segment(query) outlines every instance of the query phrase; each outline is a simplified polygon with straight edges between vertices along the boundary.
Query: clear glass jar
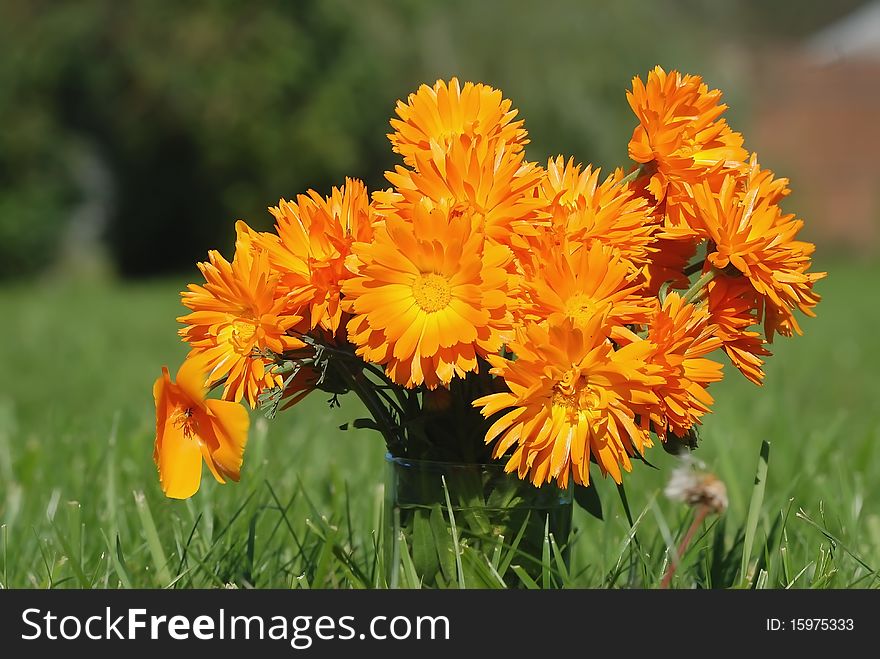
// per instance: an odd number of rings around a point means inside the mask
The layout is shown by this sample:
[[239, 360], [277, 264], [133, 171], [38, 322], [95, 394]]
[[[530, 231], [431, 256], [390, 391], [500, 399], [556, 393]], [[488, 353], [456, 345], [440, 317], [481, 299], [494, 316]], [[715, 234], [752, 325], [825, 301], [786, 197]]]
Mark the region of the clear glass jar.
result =
[[572, 491], [549, 483], [539, 488], [513, 474], [505, 473], [502, 464], [475, 464], [425, 461], [386, 455], [385, 514], [382, 552], [386, 585], [391, 588], [500, 587], [520, 587], [532, 582], [541, 586], [552, 586], [559, 582], [557, 567], [560, 558], [567, 563], [572, 514]]

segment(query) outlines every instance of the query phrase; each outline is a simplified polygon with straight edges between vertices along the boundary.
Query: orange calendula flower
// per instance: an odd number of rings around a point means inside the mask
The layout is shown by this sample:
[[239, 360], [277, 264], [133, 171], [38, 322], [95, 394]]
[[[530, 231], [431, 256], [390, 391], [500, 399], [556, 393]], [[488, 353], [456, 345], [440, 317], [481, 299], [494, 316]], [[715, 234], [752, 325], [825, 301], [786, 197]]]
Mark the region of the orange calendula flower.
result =
[[748, 379], [756, 385], [762, 385], [764, 376], [762, 358], [771, 355], [765, 346], [766, 342], [759, 332], [749, 329], [758, 322], [757, 311], [759, 307], [758, 294], [746, 278], [717, 277], [708, 285], [708, 308], [716, 335], [722, 342], [724, 350], [736, 368]]
[[267, 349], [277, 354], [303, 346], [302, 342], [286, 332], [302, 321], [302, 317], [295, 315], [288, 309], [289, 301], [278, 289], [279, 275], [270, 268], [268, 253], [255, 249], [251, 242], [251, 232], [243, 222], [239, 222], [235, 256], [231, 264], [215, 251], [209, 252], [209, 262], [198, 265], [206, 280], [205, 285], [190, 284], [182, 294], [182, 303], [193, 312], [176, 319], [187, 326], [178, 332], [191, 347], [190, 356], [204, 358], [211, 383], [225, 379], [223, 398], [237, 402], [245, 398], [253, 408], [262, 389], [281, 384], [281, 378], [271, 372], [271, 361], [261, 356], [260, 352]]
[[291, 302], [304, 305], [300, 312], [307, 316], [308, 329], [321, 327], [334, 334], [344, 322], [340, 301], [341, 283], [351, 275], [345, 267], [345, 260], [351, 252], [351, 245], [356, 241], [368, 242], [372, 235], [372, 212], [368, 193], [363, 183], [356, 179], [347, 178], [343, 188], [334, 188], [326, 199], [313, 190], [298, 196], [295, 202], [281, 200], [278, 206], [269, 209], [276, 220], [277, 235], [269, 233], [255, 234], [254, 241], [258, 248], [268, 252], [270, 265], [280, 276], [280, 289], [291, 294]]
[[511, 101], [503, 98], [501, 91], [480, 83], [466, 82], [462, 88], [457, 78], [452, 78], [449, 83], [439, 79], [432, 87], [424, 85], [408, 97], [407, 102], [398, 101], [396, 111], [399, 119], [392, 118], [390, 122], [395, 131], [388, 135], [395, 152], [401, 154], [407, 166], [418, 167], [416, 153], [424, 158], [437, 158], [455, 141], [473, 142], [483, 140], [505, 143], [508, 153], [520, 152], [528, 141], [522, 120], [514, 121], [517, 111], [511, 108]]
[[673, 292], [666, 297], [662, 306], [650, 321], [647, 341], [653, 345], [648, 362], [661, 366], [662, 383], [654, 388], [659, 400], [657, 412], [650, 414], [653, 428], [660, 438], [664, 439], [668, 430], [681, 437], [709, 411], [714, 399], [706, 390], [709, 384], [722, 380], [722, 365], [703, 356], [721, 347], [723, 341], [715, 335], [715, 328], [711, 324], [711, 316], [704, 306], [697, 306], [684, 302], [681, 296]]
[[648, 259], [653, 250], [655, 228], [652, 222], [651, 209], [645, 199], [636, 195], [630, 187], [621, 183], [622, 171], [618, 170], [600, 182], [600, 170], [588, 166], [584, 169], [571, 158], [566, 164], [562, 156], [549, 160], [537, 194], [547, 203], [544, 212], [550, 216], [552, 231], [556, 236], [586, 243], [600, 243], [616, 250], [630, 265], [633, 271], [638, 271]]
[[417, 204], [443, 208], [455, 213], [468, 213], [478, 221], [480, 229], [493, 241], [512, 246], [527, 246], [517, 236], [538, 234], [535, 212], [544, 204], [534, 193], [544, 171], [539, 166], [523, 161], [523, 152], [512, 152], [505, 143], [482, 143], [468, 146], [457, 140], [451, 144], [447, 151], [426, 156], [419, 153], [413, 154], [417, 164], [414, 170], [398, 166], [394, 172], [386, 172], [386, 177], [394, 187], [394, 191], [380, 191], [373, 194], [377, 212], [382, 216], [393, 213], [409, 217]]
[[249, 417], [246, 409], [235, 402], [206, 399], [205, 364], [197, 359], [186, 359], [177, 373], [176, 382], [172, 382], [167, 368], [163, 367], [161, 376], [155, 382], [153, 389], [156, 408], [156, 434], [154, 452], [154, 460], [158, 468], [163, 491], [168, 497], [182, 499], [192, 496], [200, 487], [203, 459], [217, 481], [224, 484], [226, 478], [238, 481], [249, 425]]
[[646, 362], [652, 346], [646, 341], [635, 342], [615, 350], [605, 336], [602, 317], [596, 315], [584, 327], [576, 327], [568, 319], [548, 326], [533, 323], [527, 326], [510, 345], [517, 359], [509, 360], [496, 355], [489, 356], [493, 374], [503, 378], [509, 388], [508, 392], [491, 394], [473, 401], [485, 418], [504, 412], [486, 433], [486, 443], [496, 442], [492, 453], [497, 458], [507, 457], [506, 470], [539, 485], [555, 479], [560, 486], [566, 486], [571, 475], [577, 483], [588, 484], [590, 459], [595, 460], [603, 474], [610, 474], [617, 483], [621, 483], [621, 469], [631, 471], [631, 457], [652, 445], [649, 432], [635, 423], [635, 416], [658, 404], [652, 388], [660, 384], [659, 368]]
[[348, 339], [357, 346], [357, 353], [367, 361], [385, 365], [387, 373], [395, 382], [410, 387], [424, 384], [430, 389], [478, 369], [478, 358], [501, 348], [511, 329], [508, 266], [512, 258], [510, 250], [504, 246], [488, 242], [471, 214], [459, 215], [419, 204], [410, 220], [397, 216], [388, 216], [383, 226], [377, 227], [372, 243], [355, 243], [350, 264], [356, 275], [343, 284], [343, 291], [353, 317], [348, 326]]
[[[788, 336], [802, 333], [792, 311], [796, 308], [808, 316], [814, 316], [812, 309], [820, 300], [812, 285], [827, 273], [808, 273], [815, 245], [795, 239], [804, 223], [792, 214], [785, 214], [773, 200], [779, 196], [771, 182], [762, 177], [750, 180], [750, 186], [740, 193], [737, 177], [727, 176], [716, 194], [707, 183], [694, 187], [693, 194], [700, 212], [699, 216], [712, 242], [707, 255], [707, 262], [728, 275], [745, 276], [759, 295], [759, 317], [763, 314], [766, 337], [771, 342], [775, 332]], [[770, 193], [771, 197], [762, 197], [761, 192]]]
[[669, 182], [694, 182], [699, 180], [715, 167], [741, 169], [748, 154], [742, 147], [743, 141], [741, 134], [732, 131], [724, 119], [720, 118], [727, 106], [720, 103], [721, 91], [709, 89], [699, 76], [683, 75], [676, 71], [667, 73], [658, 65], [648, 74], [646, 84], [638, 77], [633, 78], [631, 91], [627, 91], [627, 99], [639, 122], [633, 133], [628, 149], [631, 159], [646, 166], [650, 177], [648, 188], [658, 203], [666, 198]]
[[610, 326], [647, 323], [656, 300], [651, 300], [639, 294], [641, 285], [634, 281], [638, 275], [610, 248], [596, 242], [590, 246], [567, 242], [562, 245], [551, 244], [533, 254], [535, 275], [525, 277], [522, 285], [524, 294], [529, 303], [524, 306], [523, 313], [526, 320], [555, 322], [568, 317], [575, 326], [583, 326], [595, 316], [605, 317]]

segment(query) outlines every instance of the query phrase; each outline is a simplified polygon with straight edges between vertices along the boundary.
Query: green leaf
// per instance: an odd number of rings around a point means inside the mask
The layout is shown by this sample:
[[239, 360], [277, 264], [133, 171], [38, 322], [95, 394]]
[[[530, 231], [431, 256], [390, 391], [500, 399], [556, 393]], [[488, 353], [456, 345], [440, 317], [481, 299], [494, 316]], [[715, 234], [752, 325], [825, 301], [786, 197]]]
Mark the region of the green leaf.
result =
[[419, 577], [404, 536], [399, 539], [400, 543], [400, 557], [403, 564], [403, 570], [401, 575], [405, 581], [403, 585], [408, 588], [416, 589], [421, 587], [422, 582]]
[[339, 429], [345, 431], [351, 427], [355, 429], [367, 429], [381, 432], [382, 429], [377, 422], [372, 419], [366, 418], [359, 418], [349, 423], [340, 424]]
[[574, 485], [574, 500], [579, 506], [589, 514], [599, 520], [604, 520], [601, 501], [594, 482], [588, 486], [577, 484]]
[[513, 479], [499, 479], [493, 483], [494, 486], [487, 499], [486, 507], [493, 510], [499, 510], [514, 508], [522, 499], [518, 495], [521, 486], [521, 482]]
[[[634, 521], [628, 501], [624, 485], [621, 483], [616, 486], [626, 517], [630, 527], [634, 527]], [[638, 539], [634, 538], [637, 546], [638, 544]]]
[[377, 422], [372, 419], [368, 418], [359, 418], [354, 420], [353, 427], [357, 429], [368, 429], [377, 431], [381, 431], [381, 427]]
[[434, 540], [433, 530], [429, 518], [429, 510], [420, 508], [413, 511], [412, 530], [412, 558], [416, 569], [426, 583], [432, 583], [440, 567], [437, 550]]
[[455, 555], [451, 540], [451, 533], [442, 511], [440, 504], [435, 504], [431, 511], [429, 519], [433, 538], [440, 569], [444, 577], [447, 582], [452, 582], [455, 577]]

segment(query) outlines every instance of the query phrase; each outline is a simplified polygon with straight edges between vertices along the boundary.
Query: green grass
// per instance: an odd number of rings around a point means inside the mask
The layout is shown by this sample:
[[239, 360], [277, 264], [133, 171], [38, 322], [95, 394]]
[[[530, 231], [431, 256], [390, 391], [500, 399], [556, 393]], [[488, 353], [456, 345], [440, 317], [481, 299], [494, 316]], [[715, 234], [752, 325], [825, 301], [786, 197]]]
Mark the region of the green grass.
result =
[[[380, 534], [384, 467], [382, 439], [367, 430], [339, 431], [339, 425], [362, 414], [354, 401], [330, 412], [320, 392], [268, 423], [255, 414], [241, 483], [220, 486], [207, 476], [198, 495], [182, 503], [163, 498], [151, 457], [154, 421], [150, 386], [164, 363], [174, 371], [185, 353], [175, 334], [180, 280], [134, 285], [39, 284], [0, 288], [0, 587], [373, 587], [380, 582], [380, 565], [375, 548]], [[752, 386], [726, 364], [726, 380], [713, 388], [716, 412], [707, 418], [697, 456], [725, 481], [731, 500], [726, 515], [706, 521], [678, 565], [672, 587], [876, 587], [880, 562], [880, 427], [876, 413], [880, 354], [874, 334], [880, 322], [875, 285], [880, 287], [880, 268], [866, 264], [820, 263], [832, 276], [820, 284], [819, 318], [804, 320], [805, 337], [777, 340], [763, 389]], [[675, 461], [657, 446], [646, 456], [658, 469], [638, 463], [625, 480], [627, 501], [636, 527], [632, 529], [612, 481], [597, 482], [604, 522], [576, 509], [571, 562], [560, 580], [569, 587], [657, 587], [673, 554], [670, 549], [687, 530], [694, 512], [664, 498], [661, 491]], [[755, 485], [761, 445], [770, 442], [766, 479]], [[544, 547], [549, 562], [563, 570], [556, 545]]]

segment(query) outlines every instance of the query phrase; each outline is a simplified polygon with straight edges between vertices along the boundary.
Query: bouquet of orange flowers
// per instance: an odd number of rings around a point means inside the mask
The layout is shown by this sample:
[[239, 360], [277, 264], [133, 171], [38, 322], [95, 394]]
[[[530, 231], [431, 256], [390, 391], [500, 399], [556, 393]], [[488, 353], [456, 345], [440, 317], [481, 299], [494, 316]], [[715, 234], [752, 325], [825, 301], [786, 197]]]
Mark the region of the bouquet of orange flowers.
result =
[[[371, 415], [354, 423], [381, 432], [392, 457], [474, 463], [496, 460], [531, 484], [589, 484], [591, 464], [617, 482], [657, 439], [670, 446], [694, 445], [697, 427], [714, 402], [707, 387], [722, 378], [721, 350], [747, 379], [762, 384], [762, 365], [774, 336], [801, 333], [794, 310], [810, 315], [820, 296], [812, 288], [825, 273], [808, 272], [814, 245], [796, 239], [803, 222], [779, 208], [789, 183], [761, 166], [722, 117], [721, 93], [694, 76], [654, 68], [644, 81], [634, 77], [627, 99], [638, 120], [627, 149], [633, 164], [606, 174], [559, 155], [543, 165], [526, 159], [527, 132], [508, 99], [488, 85], [439, 81], [398, 102], [389, 140], [403, 162], [385, 175], [392, 187], [371, 192], [353, 178], [326, 196], [312, 190], [271, 208], [276, 231], [261, 234], [239, 220], [232, 262], [213, 250], [199, 267], [206, 280], [182, 293], [181, 337], [192, 349], [173, 382], [166, 368], [154, 387], [157, 416], [155, 456], [165, 494], [182, 499], [198, 491], [203, 460], [217, 480], [238, 480], [250, 419], [243, 402], [272, 416], [317, 389], [335, 396], [354, 391]], [[220, 398], [206, 398], [211, 389], [222, 390]]]

